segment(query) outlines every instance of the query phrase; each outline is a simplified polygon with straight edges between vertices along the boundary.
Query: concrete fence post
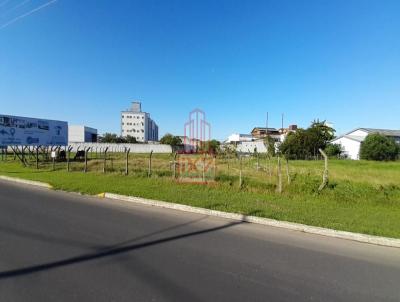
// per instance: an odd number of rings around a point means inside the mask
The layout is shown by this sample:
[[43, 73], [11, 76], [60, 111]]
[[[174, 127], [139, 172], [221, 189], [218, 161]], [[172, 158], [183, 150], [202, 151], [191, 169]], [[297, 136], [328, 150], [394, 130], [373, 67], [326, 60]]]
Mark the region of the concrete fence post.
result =
[[177, 156], [177, 152], [174, 153], [173, 166], [173, 179], [176, 179], [176, 164], [177, 166], [176, 160]]
[[148, 169], [148, 177], [151, 177], [152, 171], [152, 158], [153, 150], [151, 150], [149, 158]]
[[239, 155], [240, 166], [239, 177], [239, 189], [241, 189], [243, 184], [242, 177], [242, 155]]
[[282, 175], [281, 162], [281, 158], [278, 154], [277, 161], [278, 159], [278, 182], [277, 191], [278, 193], [282, 193]]
[[129, 171], [129, 158], [130, 148], [125, 147], [126, 162], [125, 163], [125, 175], [128, 175]]
[[329, 181], [328, 176], [328, 158], [325, 152], [321, 149], [319, 149], [319, 151], [324, 158], [324, 165], [323, 180], [321, 184], [318, 189], [319, 192], [323, 190], [327, 185]]

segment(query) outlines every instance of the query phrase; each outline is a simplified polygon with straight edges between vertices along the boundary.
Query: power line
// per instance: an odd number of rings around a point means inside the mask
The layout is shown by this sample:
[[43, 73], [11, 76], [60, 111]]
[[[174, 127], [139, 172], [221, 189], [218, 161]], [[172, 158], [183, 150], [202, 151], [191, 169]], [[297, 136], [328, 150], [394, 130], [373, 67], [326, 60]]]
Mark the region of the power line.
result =
[[30, 15], [31, 15], [40, 10], [58, 1], [59, 0], [52, 0], [48, 2], [35, 8], [30, 11], [19, 16], [0, 26], [0, 30], [3, 29], [8, 26]]

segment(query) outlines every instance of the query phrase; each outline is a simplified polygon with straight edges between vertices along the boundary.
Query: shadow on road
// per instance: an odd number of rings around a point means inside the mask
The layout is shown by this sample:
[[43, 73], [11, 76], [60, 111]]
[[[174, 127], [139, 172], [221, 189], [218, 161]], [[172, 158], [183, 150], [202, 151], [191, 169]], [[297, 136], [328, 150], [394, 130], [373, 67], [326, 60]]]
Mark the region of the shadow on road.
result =
[[[45, 263], [7, 271], [0, 272], [0, 279], [4, 279], [26, 275], [58, 268], [61, 267], [80, 263], [89, 261], [123, 254], [136, 250], [161, 244], [194, 236], [200, 235], [217, 231], [235, 226], [243, 223], [247, 220], [245, 215], [242, 221], [237, 221], [228, 223], [221, 226], [206, 229], [182, 234], [176, 235], [141, 243], [126, 245], [125, 244], [133, 241], [126, 241], [101, 250], [52, 262]], [[135, 241], [169, 230], [176, 228], [181, 226], [176, 226], [160, 231], [158, 231], [132, 240]], [[198, 220], [204, 219], [204, 217], [200, 219]], [[189, 224], [194, 222], [189, 222]]]

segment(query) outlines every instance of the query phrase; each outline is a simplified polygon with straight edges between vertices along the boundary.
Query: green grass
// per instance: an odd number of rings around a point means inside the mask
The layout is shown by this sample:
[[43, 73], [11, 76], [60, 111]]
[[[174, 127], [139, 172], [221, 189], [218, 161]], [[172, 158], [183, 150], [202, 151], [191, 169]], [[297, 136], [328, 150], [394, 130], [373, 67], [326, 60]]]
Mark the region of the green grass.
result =
[[391, 237], [400, 238], [400, 162], [381, 163], [361, 161], [348, 161], [330, 160], [330, 184], [323, 192], [317, 194], [317, 189], [322, 179], [323, 161], [290, 161], [289, 168], [292, 183], [288, 184], [286, 178], [285, 163], [282, 167], [284, 181], [284, 190], [282, 194], [276, 193], [276, 159], [269, 163], [271, 177], [266, 158], [260, 159], [260, 168], [256, 170], [257, 159], [248, 157], [242, 161], [244, 180], [243, 187], [239, 188], [238, 170], [240, 166], [237, 160], [217, 159], [217, 182], [207, 185], [185, 184], [174, 181], [171, 177], [170, 162], [173, 158], [169, 155], [154, 155], [152, 178], [147, 177], [148, 155], [130, 155], [130, 176], [123, 175], [124, 165], [123, 155], [113, 155], [113, 167], [109, 159], [107, 165], [109, 172], [102, 175], [102, 160], [91, 159], [89, 163], [89, 173], [82, 173], [83, 163], [71, 162], [73, 172], [67, 173], [65, 169], [65, 163], [57, 163], [55, 171], [51, 171], [51, 164], [41, 165], [41, 169], [37, 170], [32, 167], [24, 168], [20, 163], [9, 160], [0, 162], [0, 174], [50, 183], [55, 189], [92, 194], [107, 192], [136, 196], [173, 202], [212, 209], [270, 218], [341, 230]]

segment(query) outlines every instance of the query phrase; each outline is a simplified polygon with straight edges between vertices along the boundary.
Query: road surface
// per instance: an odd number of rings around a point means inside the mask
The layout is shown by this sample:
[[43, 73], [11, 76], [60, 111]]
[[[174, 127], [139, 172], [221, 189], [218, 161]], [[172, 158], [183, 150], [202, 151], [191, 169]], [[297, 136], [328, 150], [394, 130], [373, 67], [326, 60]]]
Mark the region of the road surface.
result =
[[51, 191], [23, 186], [0, 181], [0, 301], [363, 301], [400, 301], [400, 249], [382, 247], [270, 227], [145, 206], [69, 193]]

